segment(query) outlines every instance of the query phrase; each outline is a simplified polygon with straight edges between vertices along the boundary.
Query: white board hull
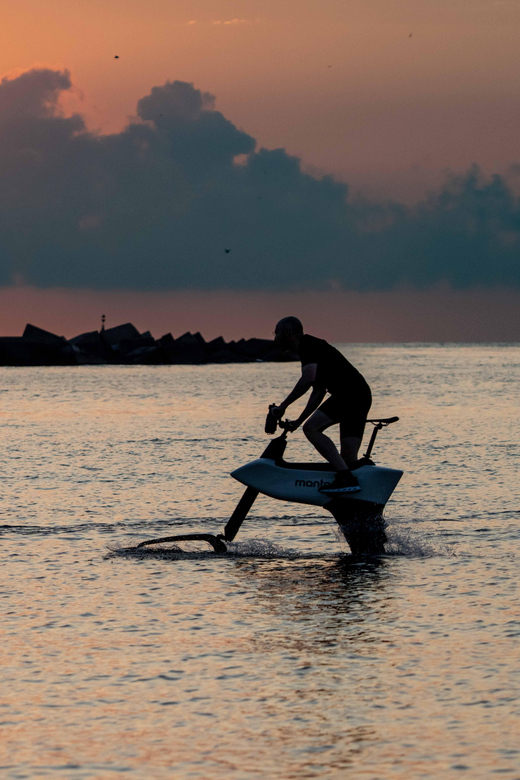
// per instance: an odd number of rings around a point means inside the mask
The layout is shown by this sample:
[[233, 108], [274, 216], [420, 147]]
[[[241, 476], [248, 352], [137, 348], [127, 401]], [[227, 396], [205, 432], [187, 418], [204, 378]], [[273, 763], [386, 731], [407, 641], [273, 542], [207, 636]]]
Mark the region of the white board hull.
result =
[[365, 502], [372, 504], [385, 505], [402, 476], [403, 471], [370, 465], [362, 466], [354, 471], [362, 490], [356, 492], [330, 495], [319, 492], [319, 488], [333, 481], [335, 472], [327, 470], [327, 464], [301, 464], [303, 465], [277, 463], [272, 459], [261, 457], [233, 471], [231, 475], [240, 482], [259, 491], [264, 494], [276, 499], [320, 506], [324, 506], [331, 502], [332, 498], [348, 501]]

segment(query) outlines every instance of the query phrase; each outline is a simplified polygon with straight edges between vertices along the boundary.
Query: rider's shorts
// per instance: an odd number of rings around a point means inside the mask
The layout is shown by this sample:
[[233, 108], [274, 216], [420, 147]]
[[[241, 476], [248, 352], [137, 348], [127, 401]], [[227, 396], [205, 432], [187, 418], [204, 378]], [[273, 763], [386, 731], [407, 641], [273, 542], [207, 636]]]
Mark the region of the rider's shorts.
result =
[[351, 437], [362, 438], [368, 413], [370, 409], [372, 401], [370, 390], [368, 389], [364, 392], [353, 396], [349, 393], [344, 395], [336, 394], [332, 395], [318, 408], [325, 414], [335, 423], [340, 423], [340, 438]]

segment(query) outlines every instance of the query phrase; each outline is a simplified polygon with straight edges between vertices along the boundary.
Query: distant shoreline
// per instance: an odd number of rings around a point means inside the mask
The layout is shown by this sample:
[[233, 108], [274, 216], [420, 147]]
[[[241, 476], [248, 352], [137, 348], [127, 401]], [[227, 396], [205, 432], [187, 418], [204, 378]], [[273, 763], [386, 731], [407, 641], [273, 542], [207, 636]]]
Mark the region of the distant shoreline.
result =
[[81, 334], [69, 340], [28, 323], [21, 337], [0, 337], [0, 366], [54, 366], [89, 365], [195, 365], [260, 362], [285, 362], [296, 360], [297, 356], [284, 352], [277, 348], [273, 340], [253, 338], [227, 342], [221, 336], [207, 342], [200, 333], [188, 332], [176, 339], [169, 333], [158, 339], [154, 338], [150, 332], [140, 333], [132, 323], [126, 323], [115, 327]]

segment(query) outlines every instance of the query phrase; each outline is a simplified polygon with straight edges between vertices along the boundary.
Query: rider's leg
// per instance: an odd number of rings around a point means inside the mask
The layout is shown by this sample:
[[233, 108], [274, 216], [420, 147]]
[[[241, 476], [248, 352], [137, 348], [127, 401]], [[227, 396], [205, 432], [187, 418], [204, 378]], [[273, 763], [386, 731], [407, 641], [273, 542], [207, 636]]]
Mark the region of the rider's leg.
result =
[[322, 432], [335, 423], [325, 413], [318, 409], [311, 416], [303, 425], [303, 430], [307, 438], [324, 458], [329, 462], [335, 471], [343, 471], [348, 469], [347, 465], [344, 459], [340, 454], [332, 440]]
[[354, 436], [345, 436], [341, 438], [341, 456], [348, 467], [352, 467], [358, 459], [358, 454], [362, 439]]
[[360, 397], [356, 399], [356, 403], [351, 405], [349, 416], [341, 416], [340, 429], [341, 456], [350, 468], [354, 466], [358, 458], [358, 454], [363, 438], [366, 421], [371, 404], [371, 395], [369, 390]]

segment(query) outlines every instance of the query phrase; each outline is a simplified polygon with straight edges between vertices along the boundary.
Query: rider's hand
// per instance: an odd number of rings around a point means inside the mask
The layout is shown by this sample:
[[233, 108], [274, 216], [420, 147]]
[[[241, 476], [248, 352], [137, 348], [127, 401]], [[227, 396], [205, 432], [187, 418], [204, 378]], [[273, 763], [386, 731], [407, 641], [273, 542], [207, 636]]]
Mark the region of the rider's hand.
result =
[[285, 412], [285, 408], [282, 406], [278, 406], [274, 405], [270, 407], [270, 411], [272, 415], [278, 419], [282, 419], [281, 418]]
[[284, 424], [285, 429], [289, 431], [289, 432], [293, 432], [298, 428], [300, 424], [298, 420], [294, 421], [286, 420]]

